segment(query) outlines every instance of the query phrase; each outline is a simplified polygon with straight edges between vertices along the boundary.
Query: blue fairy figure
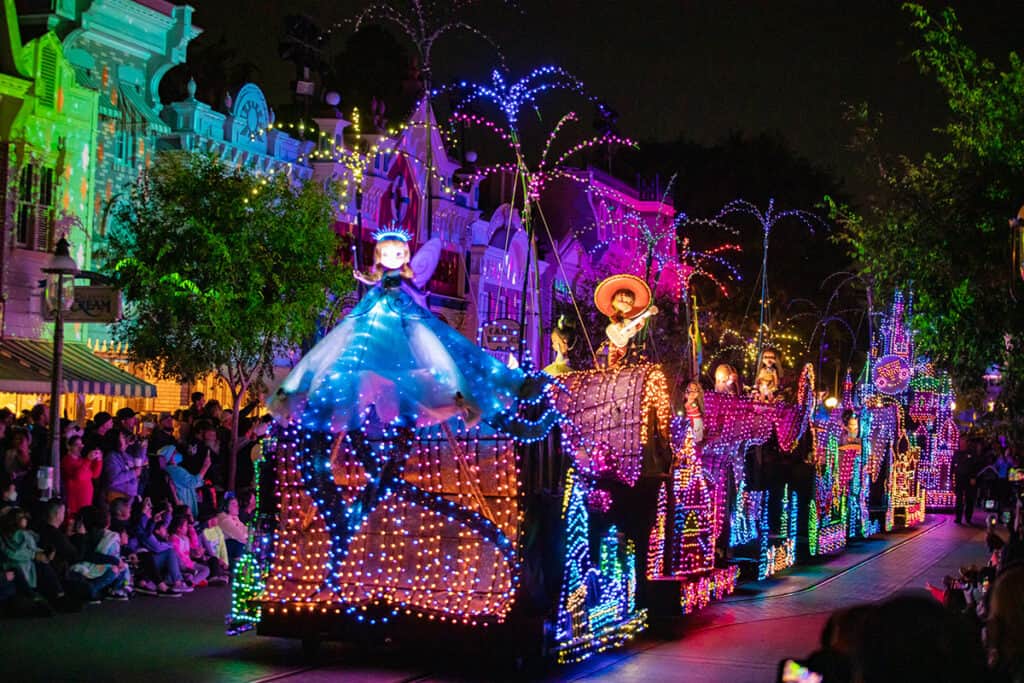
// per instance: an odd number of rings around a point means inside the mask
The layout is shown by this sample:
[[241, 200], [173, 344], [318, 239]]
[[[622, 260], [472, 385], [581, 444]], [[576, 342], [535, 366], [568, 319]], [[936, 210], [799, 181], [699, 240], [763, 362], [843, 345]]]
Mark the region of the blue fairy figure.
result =
[[296, 365], [277, 391], [270, 409], [279, 416], [297, 420], [303, 429], [324, 432], [346, 432], [362, 428], [366, 422], [412, 429], [437, 424], [460, 415], [470, 426], [482, 419], [500, 421], [513, 411], [527, 376], [521, 371], [506, 367], [427, 310], [423, 289], [435, 269], [442, 249], [438, 239], [425, 243], [411, 259], [409, 234], [400, 229], [382, 229], [375, 233], [374, 267], [367, 273], [355, 272], [356, 278], [370, 287], [357, 306]]

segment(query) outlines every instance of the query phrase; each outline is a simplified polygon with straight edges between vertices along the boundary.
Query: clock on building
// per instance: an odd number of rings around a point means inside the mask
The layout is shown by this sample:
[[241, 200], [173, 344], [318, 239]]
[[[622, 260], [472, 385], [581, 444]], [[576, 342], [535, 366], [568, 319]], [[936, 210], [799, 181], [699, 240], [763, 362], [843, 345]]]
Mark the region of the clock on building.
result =
[[237, 123], [237, 129], [242, 140], [255, 139], [262, 139], [269, 120], [269, 109], [262, 91], [253, 84], [247, 84], [241, 88], [235, 99], [232, 111], [232, 116]]

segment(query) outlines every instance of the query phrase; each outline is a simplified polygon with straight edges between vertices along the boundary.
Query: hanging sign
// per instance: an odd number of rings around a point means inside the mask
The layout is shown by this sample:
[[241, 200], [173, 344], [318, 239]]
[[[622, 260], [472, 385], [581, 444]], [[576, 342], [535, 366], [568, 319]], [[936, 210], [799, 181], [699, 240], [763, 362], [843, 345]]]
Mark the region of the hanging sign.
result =
[[481, 331], [481, 344], [486, 350], [502, 352], [514, 352], [518, 349], [520, 336], [520, 327], [517, 321], [510, 319], [497, 319], [482, 326]]
[[890, 395], [899, 394], [907, 389], [912, 375], [912, 369], [907, 361], [900, 356], [888, 355], [881, 358], [876, 362], [873, 368], [873, 382], [877, 391]]
[[[70, 309], [63, 314], [63, 321], [69, 323], [111, 323], [116, 321], [120, 318], [122, 309], [120, 291], [112, 287], [106, 286], [76, 286], [74, 292], [74, 303]], [[50, 321], [55, 320], [55, 315], [44, 302], [42, 307], [45, 320]]]

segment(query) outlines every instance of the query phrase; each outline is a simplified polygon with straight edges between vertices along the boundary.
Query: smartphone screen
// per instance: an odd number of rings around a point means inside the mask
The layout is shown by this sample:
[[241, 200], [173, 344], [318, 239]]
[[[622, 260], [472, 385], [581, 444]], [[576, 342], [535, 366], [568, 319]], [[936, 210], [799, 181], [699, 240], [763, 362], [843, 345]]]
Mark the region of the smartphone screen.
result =
[[811, 670], [802, 663], [793, 659], [785, 659], [780, 662], [778, 683], [823, 683], [823, 676], [820, 674]]

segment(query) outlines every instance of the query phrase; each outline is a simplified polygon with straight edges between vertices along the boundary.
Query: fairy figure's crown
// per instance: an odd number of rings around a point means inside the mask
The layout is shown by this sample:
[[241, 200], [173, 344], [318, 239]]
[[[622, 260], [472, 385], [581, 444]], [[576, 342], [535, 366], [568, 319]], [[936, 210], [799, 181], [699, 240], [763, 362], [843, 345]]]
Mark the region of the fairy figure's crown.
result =
[[399, 227], [393, 226], [379, 229], [372, 234], [373, 239], [378, 242], [388, 240], [395, 240], [409, 243], [413, 237], [409, 232]]

